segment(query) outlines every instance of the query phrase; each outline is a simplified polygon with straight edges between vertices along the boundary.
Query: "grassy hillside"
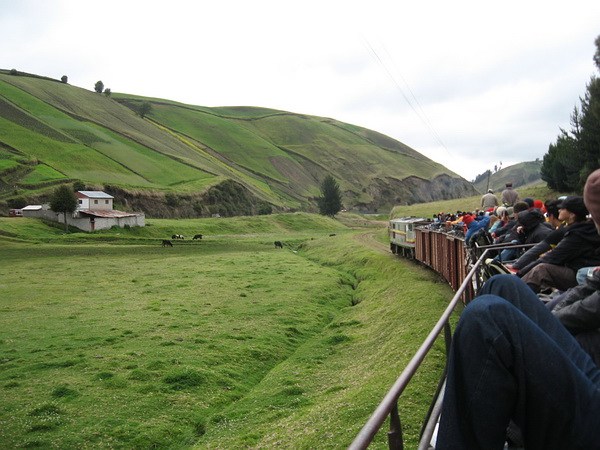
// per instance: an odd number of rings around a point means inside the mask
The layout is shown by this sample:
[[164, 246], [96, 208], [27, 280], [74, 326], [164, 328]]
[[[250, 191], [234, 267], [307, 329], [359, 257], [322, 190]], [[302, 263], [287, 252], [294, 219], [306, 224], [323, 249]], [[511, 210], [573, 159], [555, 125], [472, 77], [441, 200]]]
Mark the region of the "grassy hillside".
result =
[[[40, 201], [58, 183], [79, 181], [92, 188], [119, 187], [123, 193], [152, 193], [153, 202], [168, 192], [180, 195], [182, 201], [201, 203], [208, 189], [229, 179], [244, 188], [256, 203], [268, 203], [277, 209], [314, 209], [321, 180], [329, 173], [337, 179], [343, 191], [345, 207], [370, 210], [442, 196], [448, 198], [474, 192], [466, 181], [401, 143], [371, 130], [329, 119], [261, 108], [245, 107], [210, 108], [124, 94], [104, 95], [45, 78], [11, 74], [0, 70], [0, 201], [6, 206], [18, 198], [25, 202]], [[144, 119], [136, 114], [142, 102], [149, 102], [153, 107]]]
[[[0, 386], [0, 447], [5, 448], [249, 448], [346, 448], [377, 405], [437, 319], [451, 295], [449, 287], [425, 269], [370, 246], [370, 238], [385, 239], [386, 229], [376, 222], [368, 228], [351, 228], [331, 219], [308, 214], [279, 214], [267, 217], [181, 220], [149, 220], [146, 228], [67, 234], [36, 220], [0, 218]], [[404, 432], [412, 449], [441, 369], [443, 348], [437, 347], [410, 387], [401, 404]], [[205, 233], [202, 241], [174, 241], [173, 249], [159, 246], [160, 239], [175, 233]], [[385, 430], [377, 436], [374, 449], [386, 445]], [[284, 250], [273, 247], [274, 238], [284, 242]], [[344, 222], [357, 224], [359, 219], [344, 215]]]
[[488, 188], [499, 194], [505, 187], [506, 183], [511, 182], [515, 188], [537, 182], [541, 179], [540, 172], [542, 161], [538, 160], [534, 161], [525, 162], [506, 167], [494, 173], [491, 173], [489, 177], [485, 176], [473, 184], [479, 193], [486, 193]]
[[[401, 205], [394, 207], [390, 214], [390, 218], [411, 216], [424, 217], [428, 218], [440, 212], [473, 211], [481, 207], [481, 195], [479, 195], [457, 199], [417, 204], [413, 205]], [[516, 189], [521, 199], [528, 197], [545, 201], [551, 199], [555, 199], [563, 195], [581, 195], [570, 192], [557, 192], [548, 188], [545, 182], [540, 181], [522, 186]]]

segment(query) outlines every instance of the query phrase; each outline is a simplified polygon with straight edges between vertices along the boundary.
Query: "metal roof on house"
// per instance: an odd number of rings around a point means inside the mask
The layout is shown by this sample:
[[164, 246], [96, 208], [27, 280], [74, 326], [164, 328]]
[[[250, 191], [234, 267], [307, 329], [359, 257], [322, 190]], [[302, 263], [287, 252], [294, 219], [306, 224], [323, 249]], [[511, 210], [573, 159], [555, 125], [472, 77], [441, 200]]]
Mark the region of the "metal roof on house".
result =
[[33, 211], [42, 210], [42, 205], [28, 205], [20, 209], [23, 211]]
[[133, 213], [129, 213], [116, 210], [79, 210], [79, 213], [91, 216], [103, 218], [115, 218], [128, 217], [137, 216], [138, 214]]
[[80, 195], [88, 198], [105, 199], [113, 199], [114, 197], [102, 191], [78, 191], [77, 194], [81, 194]]

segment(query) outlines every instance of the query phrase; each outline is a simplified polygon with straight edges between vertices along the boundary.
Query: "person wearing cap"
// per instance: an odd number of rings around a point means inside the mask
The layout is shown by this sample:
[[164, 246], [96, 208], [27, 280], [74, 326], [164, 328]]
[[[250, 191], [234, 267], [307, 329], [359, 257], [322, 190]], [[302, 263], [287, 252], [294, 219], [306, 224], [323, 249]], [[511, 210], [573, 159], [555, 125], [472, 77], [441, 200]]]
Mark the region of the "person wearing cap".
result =
[[[489, 215], [476, 215], [478, 216], [469, 215], [468, 218], [463, 217], [463, 223], [465, 223], [467, 227], [467, 231], [465, 235], [465, 244], [469, 243], [470, 239], [478, 230], [483, 229], [487, 229], [489, 225], [490, 221]], [[467, 222], [464, 221], [467, 220]]]
[[504, 206], [513, 206], [519, 199], [519, 195], [515, 189], [514, 191], [512, 181], [505, 184], [505, 188], [502, 192], [501, 196], [501, 200]]
[[492, 209], [500, 205], [499, 204], [498, 199], [495, 194], [494, 194], [492, 189], [488, 189], [487, 193], [482, 196], [481, 199], [481, 208], [485, 210], [489, 210], [490, 208]]
[[[539, 209], [533, 208], [517, 213], [517, 221], [516, 232], [512, 237], [513, 240], [509, 243], [518, 244], [536, 244], [542, 241], [553, 231], [551, 227], [545, 220], [544, 216]], [[522, 248], [513, 248], [509, 247], [501, 251], [499, 260], [503, 262], [515, 260], [521, 256], [524, 252]]]
[[[522, 431], [523, 447], [530, 449], [600, 449], [600, 359], [596, 364], [588, 351], [598, 351], [600, 344], [600, 272], [595, 272], [596, 286], [588, 285], [586, 294], [575, 297], [572, 303], [556, 307], [552, 313], [521, 279], [512, 275], [496, 275], [487, 281], [478, 297], [466, 306], [457, 325], [449, 353], [447, 377], [436, 446], [436, 450], [459, 449], [499, 449], [504, 447], [510, 421], [514, 422]], [[584, 191], [585, 202], [600, 233], [600, 169], [589, 176]], [[596, 333], [595, 347], [586, 350], [574, 335], [578, 329], [577, 338], [584, 332]], [[581, 292], [578, 286], [566, 293]]]
[[600, 265], [600, 237], [596, 231], [594, 223], [587, 220], [588, 211], [581, 196], [569, 196], [558, 205], [559, 211], [559, 219], [567, 224], [562, 238], [556, 247], [528, 265], [519, 270], [519, 276], [537, 293], [543, 290], [555, 288], [562, 291], [566, 290], [577, 285], [576, 272], [583, 267]]
[[519, 213], [523, 211], [527, 211], [529, 207], [527, 203], [519, 201], [514, 206], [506, 208], [510, 218], [508, 223], [501, 228], [497, 229], [494, 234], [494, 243], [509, 243], [514, 240], [518, 240], [518, 234], [517, 229], [518, 225], [517, 218]]

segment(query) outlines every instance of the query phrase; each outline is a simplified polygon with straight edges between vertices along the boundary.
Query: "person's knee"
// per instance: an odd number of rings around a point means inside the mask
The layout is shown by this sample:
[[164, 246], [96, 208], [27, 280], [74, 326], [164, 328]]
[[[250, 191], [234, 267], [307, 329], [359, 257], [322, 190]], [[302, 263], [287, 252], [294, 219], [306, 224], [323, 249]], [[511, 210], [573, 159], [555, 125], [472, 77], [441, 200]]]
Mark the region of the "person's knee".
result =
[[489, 278], [486, 282], [482, 290], [482, 294], [493, 294], [507, 287], [512, 287], [521, 282], [519, 278], [511, 274], [498, 274]]
[[498, 319], [506, 316], [507, 309], [512, 306], [504, 299], [495, 295], [486, 294], [478, 297], [470, 303], [468, 305], [463, 312], [456, 330], [457, 334], [464, 333], [471, 335], [478, 332], [477, 330], [486, 330], [491, 324], [496, 322]]

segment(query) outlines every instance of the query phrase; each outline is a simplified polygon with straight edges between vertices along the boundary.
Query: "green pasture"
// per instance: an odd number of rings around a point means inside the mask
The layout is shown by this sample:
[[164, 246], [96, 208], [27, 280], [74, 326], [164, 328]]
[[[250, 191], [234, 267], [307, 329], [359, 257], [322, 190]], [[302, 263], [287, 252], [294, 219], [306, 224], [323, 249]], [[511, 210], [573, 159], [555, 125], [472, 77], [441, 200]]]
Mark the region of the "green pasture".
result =
[[[97, 233], [68, 233], [33, 219], [0, 219], [0, 412], [0, 448], [342, 448], [349, 444], [439, 317], [451, 295], [449, 287], [428, 270], [371, 247], [369, 238], [384, 241], [386, 230], [379, 221], [359, 228], [357, 218], [347, 217], [343, 222], [308, 214], [282, 214], [267, 217], [201, 220], [151, 220], [145, 228], [120, 229]], [[413, 445], [443, 364], [443, 349], [437, 346], [402, 400], [403, 423], [409, 446]], [[200, 241], [173, 241], [174, 248], [161, 248], [158, 239], [173, 233], [206, 236]], [[378, 435], [372, 448], [386, 447], [385, 430]], [[284, 250], [274, 248], [273, 239], [284, 241]]]
[[276, 156], [286, 157], [287, 155], [270, 142], [249, 130], [243, 125], [233, 120], [195, 110], [175, 107], [168, 105], [156, 105], [153, 110], [152, 117], [170, 128], [210, 147], [235, 162], [256, 172], [281, 181], [285, 181], [281, 174], [277, 172], [269, 162], [269, 158]]

